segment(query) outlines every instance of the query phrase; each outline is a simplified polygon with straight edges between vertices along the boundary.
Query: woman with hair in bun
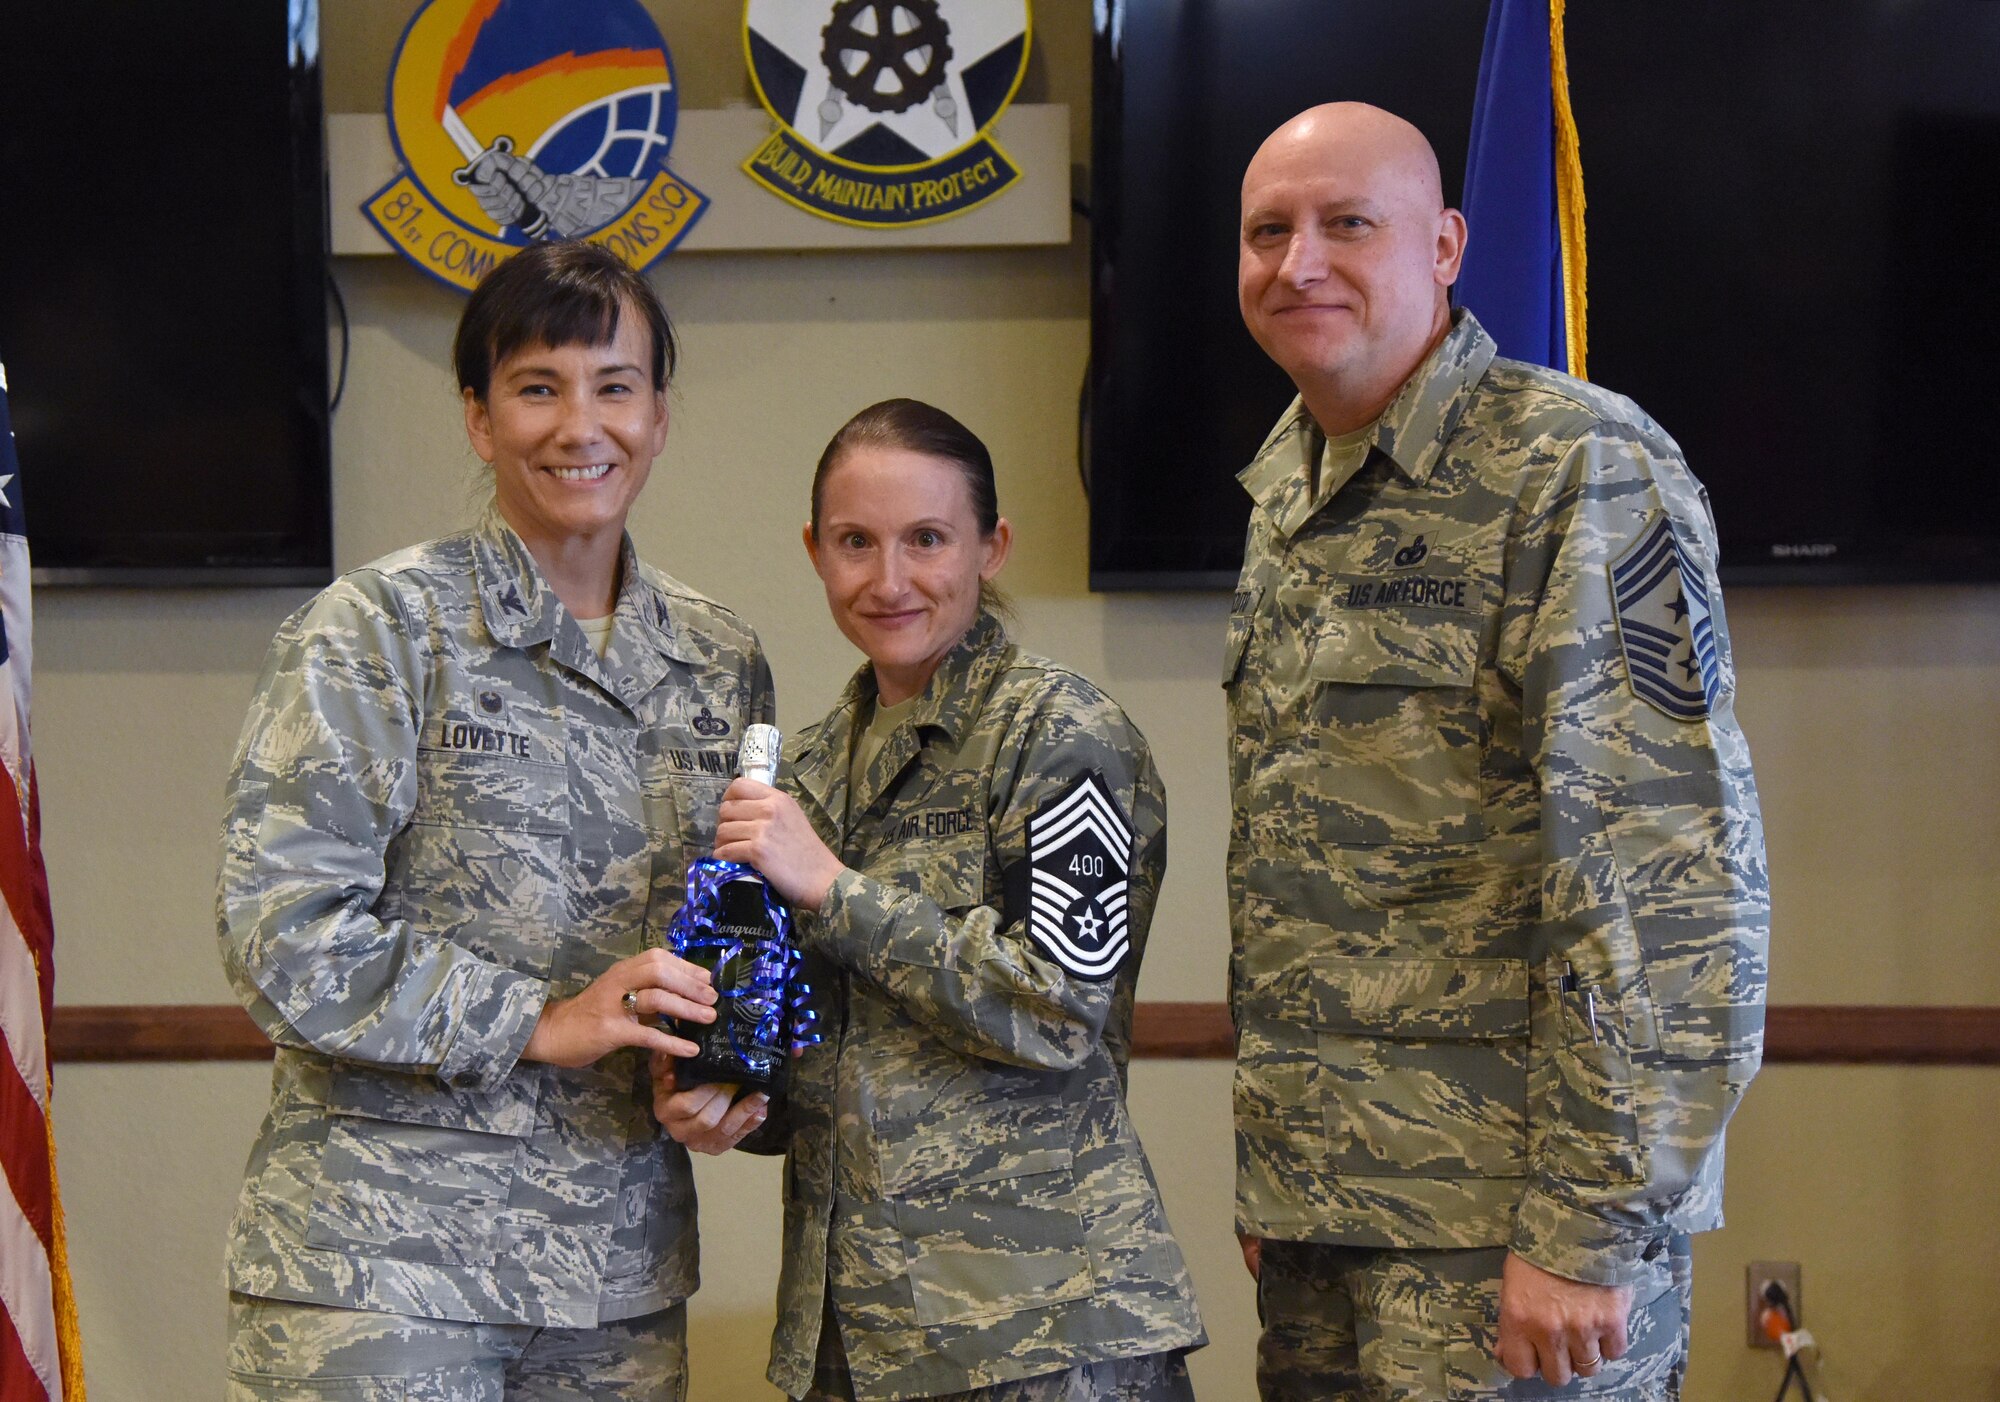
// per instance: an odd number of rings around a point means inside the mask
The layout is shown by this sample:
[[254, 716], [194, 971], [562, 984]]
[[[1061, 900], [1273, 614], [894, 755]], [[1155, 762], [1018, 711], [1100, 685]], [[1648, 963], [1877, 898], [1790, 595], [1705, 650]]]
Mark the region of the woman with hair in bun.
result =
[[[996, 614], [991, 584], [1012, 546], [985, 445], [946, 412], [905, 398], [865, 408], [836, 434], [818, 463], [805, 542], [837, 627], [867, 658], [827, 719], [794, 737], [778, 790], [738, 778], [724, 795], [715, 853], [756, 867], [797, 911], [797, 936], [825, 989], [821, 1042], [793, 1059], [780, 1111], [748, 1147], [787, 1151], [784, 1256], [770, 1378], [790, 1396], [814, 1399], [962, 1398], [999, 1402], [1188, 1398], [1184, 1351], [1205, 1342], [1186, 1270], [1125, 1105], [1124, 1080], [1136, 981], [1165, 858], [1165, 794], [1142, 735], [1115, 703], [1079, 674], [1019, 650]], [[675, 1088], [669, 1060], [655, 1056], [656, 1112], [674, 1138], [705, 1152], [723, 1152], [757, 1127], [724, 1087]]]

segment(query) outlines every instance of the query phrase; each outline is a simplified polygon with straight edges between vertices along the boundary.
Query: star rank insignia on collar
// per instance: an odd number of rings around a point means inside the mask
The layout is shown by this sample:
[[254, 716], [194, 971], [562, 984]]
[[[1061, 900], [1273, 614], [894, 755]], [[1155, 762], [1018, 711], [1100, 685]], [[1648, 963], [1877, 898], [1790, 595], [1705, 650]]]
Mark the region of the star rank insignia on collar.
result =
[[1116, 975], [1131, 949], [1127, 918], [1127, 901], [1132, 842], [1131, 828], [1100, 773], [1080, 773], [1037, 810], [1027, 825], [1027, 931], [1041, 951], [1070, 975], [1093, 982]]
[[1629, 684], [1634, 694], [1674, 720], [1691, 722], [1707, 718], [1721, 697], [1721, 670], [1707, 587], [1699, 563], [1689, 559], [1666, 517], [1660, 514], [1638, 540], [1609, 565], [1615, 612]]

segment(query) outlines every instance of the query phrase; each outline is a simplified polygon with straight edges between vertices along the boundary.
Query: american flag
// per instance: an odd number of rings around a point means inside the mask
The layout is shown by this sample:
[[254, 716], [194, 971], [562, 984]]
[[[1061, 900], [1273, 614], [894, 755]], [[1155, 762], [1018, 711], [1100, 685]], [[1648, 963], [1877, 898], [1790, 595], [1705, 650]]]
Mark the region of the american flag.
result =
[[47, 1033], [53, 1008], [52, 926], [46, 875], [40, 851], [38, 802], [29, 741], [31, 612], [28, 548], [4, 367], [0, 365], [0, 755], [8, 785], [0, 794], [0, 1024], [0, 1196], [0, 1398], [15, 1402], [82, 1402], [84, 1394], [80, 1351], [55, 1171]]

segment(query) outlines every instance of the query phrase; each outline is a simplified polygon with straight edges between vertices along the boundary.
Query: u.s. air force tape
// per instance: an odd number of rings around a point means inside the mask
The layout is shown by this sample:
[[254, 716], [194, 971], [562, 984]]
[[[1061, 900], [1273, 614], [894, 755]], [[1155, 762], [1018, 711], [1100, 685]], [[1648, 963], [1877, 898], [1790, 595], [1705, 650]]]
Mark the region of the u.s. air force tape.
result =
[[1130, 950], [1127, 903], [1132, 843], [1131, 828], [1102, 775], [1094, 771], [1079, 774], [1039, 807], [1027, 824], [1027, 856], [1007, 873], [1009, 917], [1025, 916], [1027, 932], [1042, 952], [1072, 976], [1092, 981], [1107, 979], [1119, 970]]

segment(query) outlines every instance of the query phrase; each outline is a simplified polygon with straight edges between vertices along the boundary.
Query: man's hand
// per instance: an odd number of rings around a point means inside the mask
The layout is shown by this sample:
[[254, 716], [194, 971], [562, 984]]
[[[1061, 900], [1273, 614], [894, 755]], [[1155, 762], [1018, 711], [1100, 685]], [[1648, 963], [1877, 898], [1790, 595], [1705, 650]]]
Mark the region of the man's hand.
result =
[[738, 1087], [728, 1084], [706, 1084], [682, 1091], [677, 1086], [674, 1056], [655, 1051], [650, 1062], [653, 1084], [653, 1109], [655, 1117], [672, 1138], [693, 1151], [714, 1155], [726, 1153], [766, 1121], [769, 1099], [760, 1091], [731, 1104]]
[[1520, 1380], [1539, 1374], [1552, 1386], [1564, 1386], [1574, 1377], [1594, 1377], [1603, 1362], [1623, 1357], [1628, 1347], [1628, 1323], [1634, 1292], [1632, 1286], [1601, 1286], [1574, 1281], [1545, 1271], [1510, 1252], [1505, 1259], [1500, 1291], [1499, 1328], [1493, 1353], [1509, 1374]]
[[1261, 1280], [1261, 1249], [1263, 1242], [1262, 1238], [1248, 1235], [1238, 1232], [1237, 1237], [1246, 1268], [1254, 1280]]
[[634, 1046], [678, 1056], [694, 1056], [700, 1050], [693, 1042], [674, 1036], [651, 1021], [659, 1016], [704, 1023], [714, 1021], [717, 996], [708, 971], [657, 947], [615, 963], [576, 996], [547, 1002], [521, 1055], [523, 1059], [574, 1068], [589, 1065], [616, 1048]]

